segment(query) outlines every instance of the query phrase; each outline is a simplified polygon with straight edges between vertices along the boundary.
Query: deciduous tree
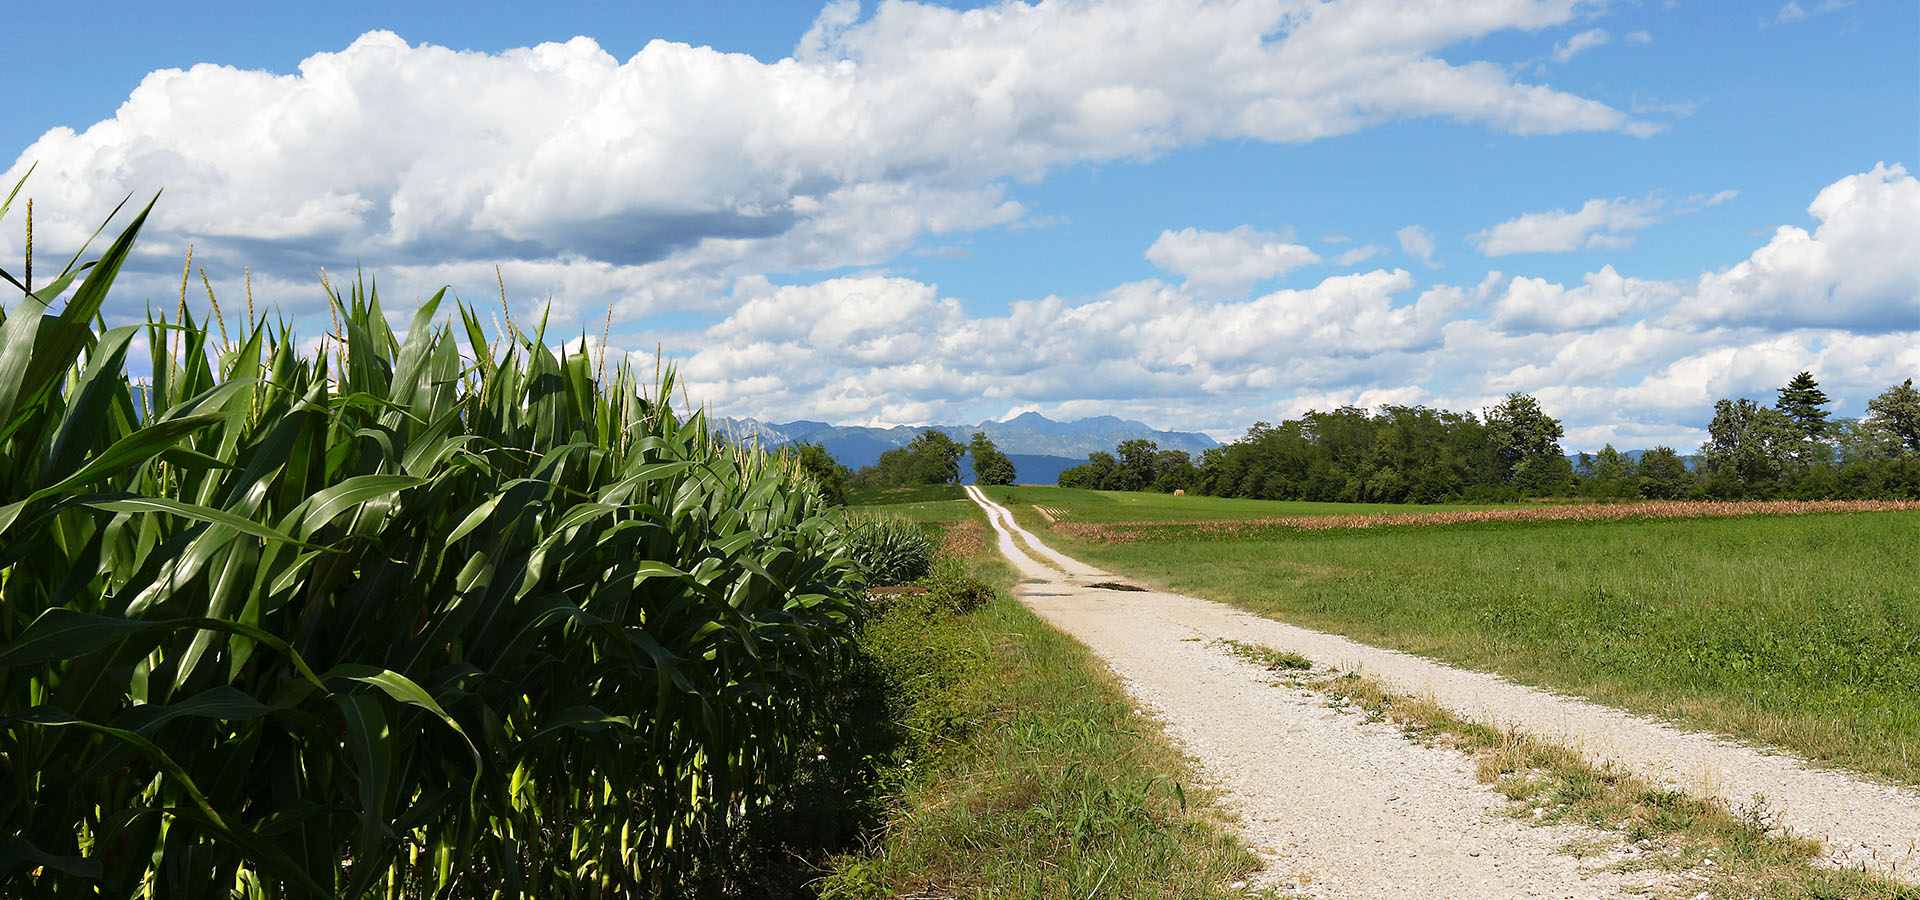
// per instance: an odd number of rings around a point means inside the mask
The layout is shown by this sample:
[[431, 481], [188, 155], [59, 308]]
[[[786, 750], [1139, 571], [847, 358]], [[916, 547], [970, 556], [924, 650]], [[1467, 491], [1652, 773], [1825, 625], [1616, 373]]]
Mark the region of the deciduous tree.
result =
[[1119, 442], [1115, 452], [1119, 467], [1106, 487], [1110, 489], [1135, 491], [1144, 489], [1153, 483], [1155, 476], [1155, 458], [1158, 451], [1157, 442], [1144, 439], [1132, 439]]
[[813, 479], [823, 497], [831, 504], [842, 505], [846, 502], [848, 481], [852, 474], [849, 468], [840, 464], [823, 445], [816, 443], [798, 443], [787, 448], [804, 472]]
[[1897, 437], [1907, 451], [1920, 453], [1920, 390], [1916, 390], [1911, 379], [1907, 379], [1902, 384], [1891, 387], [1868, 402], [1869, 420]]
[[1693, 487], [1694, 480], [1684, 461], [1674, 449], [1663, 444], [1644, 453], [1636, 466], [1641, 492], [1644, 496], [1654, 499], [1678, 499], [1687, 495]]
[[1509, 395], [1501, 404], [1486, 411], [1485, 418], [1491, 440], [1509, 481], [1522, 491], [1532, 493], [1559, 493], [1571, 476], [1571, 465], [1564, 457], [1559, 439], [1565, 434], [1560, 422], [1544, 412], [1535, 398], [1518, 392]]
[[1096, 451], [1089, 454], [1088, 463], [1066, 469], [1058, 477], [1058, 484], [1063, 487], [1088, 489], [1092, 490], [1105, 489], [1118, 466], [1114, 456], [1110, 453]]
[[1708, 428], [1709, 440], [1702, 447], [1703, 464], [1710, 481], [1709, 488], [1717, 496], [1771, 494], [1781, 479], [1790, 471], [1802, 435], [1786, 415], [1777, 409], [1760, 406], [1748, 398], [1736, 400], [1722, 399], [1716, 403], [1714, 417]]
[[1001, 485], [1010, 484], [1016, 476], [1015, 466], [1006, 455], [1000, 452], [995, 444], [985, 432], [974, 432], [967, 447], [976, 483], [984, 485]]
[[956, 482], [959, 478], [958, 460], [967, 448], [937, 429], [927, 429], [914, 439], [906, 449], [912, 458], [908, 471], [913, 484], [938, 484]]

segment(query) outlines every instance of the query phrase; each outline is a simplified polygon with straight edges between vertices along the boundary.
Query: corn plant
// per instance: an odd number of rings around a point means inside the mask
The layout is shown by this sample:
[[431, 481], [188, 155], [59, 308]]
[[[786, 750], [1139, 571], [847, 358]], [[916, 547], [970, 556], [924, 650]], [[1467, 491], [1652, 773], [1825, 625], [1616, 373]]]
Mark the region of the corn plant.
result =
[[[289, 325], [249, 314], [231, 340], [187, 312], [108, 329], [99, 311], [147, 215], [143, 210], [92, 264], [71, 263], [39, 290], [0, 272], [21, 291], [0, 320], [0, 895], [59, 897], [603, 897], [678, 893], [702, 873], [717, 837], [774, 800], [797, 752], [820, 736], [813, 693], [850, 650], [851, 590], [840, 530], [794, 467], [718, 439], [702, 415], [673, 412], [671, 370], [644, 382], [624, 364], [602, 385], [586, 352], [554, 354], [541, 327], [484, 332], [476, 311], [456, 303], [459, 330], [437, 319], [442, 295], [419, 306], [403, 336], [390, 328], [374, 287], [324, 286], [338, 325], [315, 352], [303, 353]], [[143, 337], [151, 377], [131, 378], [128, 358]]]

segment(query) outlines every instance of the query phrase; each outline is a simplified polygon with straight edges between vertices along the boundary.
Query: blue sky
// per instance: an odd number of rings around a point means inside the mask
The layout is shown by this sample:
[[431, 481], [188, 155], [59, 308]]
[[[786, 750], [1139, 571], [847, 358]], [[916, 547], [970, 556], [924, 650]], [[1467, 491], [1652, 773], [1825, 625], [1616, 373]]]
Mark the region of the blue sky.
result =
[[[668, 348], [701, 398], [725, 414], [885, 424], [1110, 413], [1229, 438], [1250, 423], [1343, 404], [1416, 403], [1475, 411], [1511, 390], [1532, 392], [1569, 427], [1568, 448], [1696, 446], [1716, 397], [1760, 396], [1809, 368], [1849, 416], [1886, 385], [1920, 375], [1920, 182], [1920, 8], [1909, 2], [1739, 4], [1493, 0], [1455, 3], [1093, 0], [1064, 4], [540, 4], [329, 4], [285, 9], [212, 2], [156, 14], [151, 6], [27, 4], [9, 17], [36, 40], [0, 59], [0, 81], [19, 86], [0, 121], [0, 161], [10, 185], [33, 162], [39, 249], [70, 246], [124, 195], [167, 190], [111, 315], [130, 318], [175, 295], [187, 242], [223, 297], [249, 267], [257, 296], [320, 332], [315, 267], [375, 274], [392, 308], [449, 283], [461, 297], [495, 304], [497, 264], [519, 313], [550, 303], [564, 331], [597, 333], [612, 306], [611, 353]], [[0, 259], [19, 258], [18, 218], [0, 226]]]

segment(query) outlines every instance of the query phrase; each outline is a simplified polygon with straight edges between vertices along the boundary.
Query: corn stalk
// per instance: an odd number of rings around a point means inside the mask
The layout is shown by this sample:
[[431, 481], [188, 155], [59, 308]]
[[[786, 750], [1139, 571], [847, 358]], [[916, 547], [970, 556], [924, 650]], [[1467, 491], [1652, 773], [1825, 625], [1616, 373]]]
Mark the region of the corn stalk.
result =
[[[344, 352], [302, 354], [290, 326], [261, 316], [224, 343], [186, 313], [107, 329], [99, 310], [147, 215], [143, 210], [93, 265], [74, 264], [7, 307], [0, 325], [0, 895], [52, 897], [605, 897], [673, 893], [692, 883], [714, 838], [775, 798], [797, 752], [817, 738], [814, 693], [849, 650], [852, 603], [841, 536], [795, 467], [717, 439], [703, 414], [671, 410], [672, 371], [644, 383], [624, 364], [598, 383], [588, 353], [554, 354], [540, 331], [485, 337], [477, 312], [456, 304], [467, 356], [431, 298], [397, 335], [370, 285], [327, 286]], [[143, 336], [152, 377], [135, 382], [127, 358]]]

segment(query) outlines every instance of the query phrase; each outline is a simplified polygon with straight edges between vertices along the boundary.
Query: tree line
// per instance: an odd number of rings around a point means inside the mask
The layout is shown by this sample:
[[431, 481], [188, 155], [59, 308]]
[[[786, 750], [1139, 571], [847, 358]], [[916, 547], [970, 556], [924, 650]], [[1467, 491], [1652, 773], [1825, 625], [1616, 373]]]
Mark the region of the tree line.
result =
[[1718, 401], [1707, 441], [1691, 461], [1664, 444], [1634, 456], [1609, 446], [1569, 460], [1561, 446], [1564, 428], [1529, 395], [1516, 393], [1479, 415], [1392, 404], [1371, 410], [1348, 406], [1278, 423], [1257, 422], [1237, 442], [1207, 450], [1197, 462], [1183, 451], [1164, 451], [1148, 440], [1128, 440], [1059, 475], [1060, 486], [1109, 490], [1179, 490], [1225, 497], [1346, 502], [1419, 503], [1516, 500], [1525, 497], [1590, 497], [1616, 499], [1920, 498], [1920, 394], [1908, 379], [1870, 400], [1863, 419], [1833, 419], [1824, 393], [1810, 373], [1802, 372], [1780, 389], [1771, 406], [1743, 398]]
[[812, 476], [830, 502], [844, 503], [849, 490], [952, 483], [960, 479], [959, 458], [967, 456], [977, 484], [1002, 485], [1012, 483], [1017, 473], [1013, 463], [984, 432], [974, 432], [968, 444], [961, 444], [943, 432], [927, 428], [907, 446], [885, 450], [874, 464], [855, 471], [837, 462], [822, 444], [800, 443], [788, 448], [789, 455]]

